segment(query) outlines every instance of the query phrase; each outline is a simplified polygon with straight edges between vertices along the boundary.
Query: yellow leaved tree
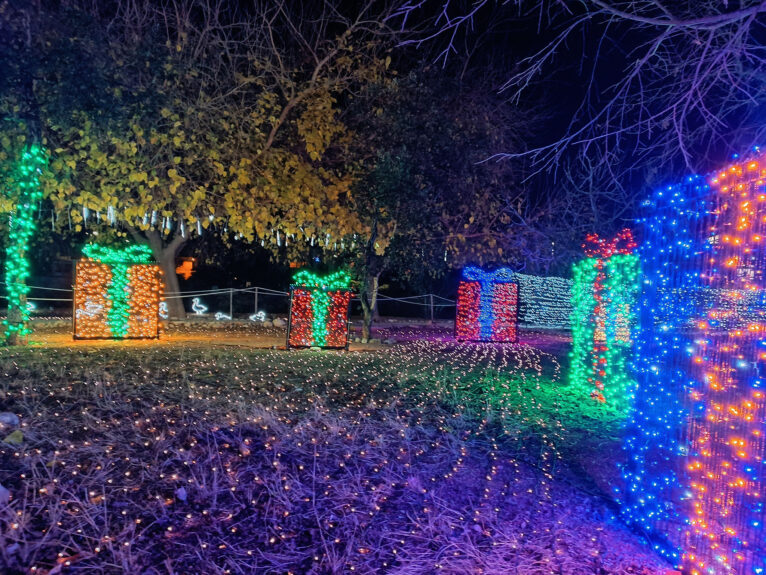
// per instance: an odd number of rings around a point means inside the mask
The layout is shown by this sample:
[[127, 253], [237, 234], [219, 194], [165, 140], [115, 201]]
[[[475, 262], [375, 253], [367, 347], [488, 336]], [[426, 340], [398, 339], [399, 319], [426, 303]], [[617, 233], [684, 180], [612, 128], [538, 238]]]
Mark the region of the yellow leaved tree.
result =
[[[278, 2], [248, 7], [204, 0], [181, 3], [138, 1], [113, 3], [97, 12], [91, 3], [18, 11], [19, 33], [34, 29], [32, 46], [7, 48], [24, 67], [14, 71], [19, 75], [33, 71], [46, 81], [34, 85], [34, 107], [7, 84], [2, 112], [11, 118], [23, 108], [40, 123], [49, 166], [41, 176], [41, 188], [55, 210], [55, 225], [75, 230], [113, 226], [119, 233], [148, 244], [165, 272], [168, 291], [178, 291], [175, 256], [191, 236], [210, 232], [228, 234], [276, 247], [286, 242], [309, 241], [324, 245], [355, 232], [359, 221], [349, 206], [356, 165], [347, 158], [350, 135], [339, 114], [342, 104], [361, 85], [387, 73], [382, 58], [385, 13], [374, 3], [358, 6], [329, 2], [293, 8]], [[171, 298], [170, 315], [183, 315], [181, 300]], [[13, 125], [25, 125], [24, 116]]]

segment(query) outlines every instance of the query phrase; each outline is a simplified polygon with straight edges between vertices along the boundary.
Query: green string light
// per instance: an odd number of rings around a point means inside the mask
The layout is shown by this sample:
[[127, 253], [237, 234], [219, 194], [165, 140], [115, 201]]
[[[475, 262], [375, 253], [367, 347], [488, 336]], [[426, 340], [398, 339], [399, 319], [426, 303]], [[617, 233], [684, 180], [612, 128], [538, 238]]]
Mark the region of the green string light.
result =
[[592, 386], [589, 382], [591, 376], [592, 366], [589, 360], [594, 343], [595, 325], [594, 311], [596, 306], [596, 301], [593, 295], [593, 288], [598, 272], [596, 258], [585, 258], [573, 266], [572, 307], [571, 325], [572, 329], [572, 350], [570, 354], [570, 365], [569, 378], [570, 384], [580, 387], [588, 392]]
[[320, 289], [313, 291], [312, 300], [312, 310], [313, 314], [312, 327], [312, 332], [315, 345], [321, 347], [326, 345], [327, 331], [327, 316], [331, 300], [329, 292]]
[[132, 245], [121, 248], [116, 248], [94, 244], [89, 244], [83, 247], [83, 254], [87, 257], [101, 263], [110, 264], [148, 264], [153, 262], [151, 249], [145, 245]]
[[29, 242], [36, 227], [34, 215], [42, 195], [39, 183], [39, 174], [46, 161], [45, 151], [40, 146], [32, 145], [26, 149], [16, 169], [10, 176], [10, 190], [5, 192], [17, 196], [18, 201], [9, 221], [9, 236], [6, 251], [5, 274], [8, 302], [8, 318], [4, 321], [6, 341], [11, 341], [17, 338], [22, 338], [30, 333], [28, 326], [29, 311], [25, 301], [30, 290], [26, 283], [30, 273], [30, 267], [28, 257]]
[[129, 328], [130, 304], [130, 281], [128, 277], [129, 268], [133, 265], [151, 263], [152, 257], [150, 247], [143, 245], [133, 245], [122, 248], [114, 248], [91, 243], [83, 248], [83, 255], [100, 263], [110, 265], [112, 274], [110, 283], [107, 287], [107, 297], [110, 301], [110, 305], [107, 315], [107, 322], [114, 338], [125, 338]]
[[[629, 375], [628, 371], [632, 350], [631, 338], [636, 324], [635, 313], [638, 290], [639, 263], [636, 254], [614, 254], [609, 259], [587, 258], [577, 263], [573, 268], [572, 311], [572, 347], [569, 377], [570, 384], [583, 389], [583, 394], [592, 389], [598, 380], [603, 384], [603, 394], [609, 407], [622, 411], [629, 406], [635, 383]], [[600, 295], [600, 304], [593, 290], [599, 273], [603, 273], [603, 291]], [[597, 317], [596, 310], [600, 305], [603, 317]]]
[[295, 285], [300, 287], [319, 288], [332, 291], [333, 290], [348, 289], [351, 281], [349, 274], [345, 271], [341, 270], [325, 276], [320, 276], [308, 270], [302, 270], [295, 275], [293, 279]]
[[634, 254], [615, 254], [608, 261], [606, 267], [605, 297], [606, 303], [606, 379], [608, 383], [606, 393], [608, 399], [619, 411], [628, 408], [632, 402], [632, 396], [635, 392], [635, 382], [629, 374], [629, 363], [632, 358], [632, 340], [636, 326], [636, 310], [639, 287], [638, 283], [639, 271], [639, 263], [638, 256]]

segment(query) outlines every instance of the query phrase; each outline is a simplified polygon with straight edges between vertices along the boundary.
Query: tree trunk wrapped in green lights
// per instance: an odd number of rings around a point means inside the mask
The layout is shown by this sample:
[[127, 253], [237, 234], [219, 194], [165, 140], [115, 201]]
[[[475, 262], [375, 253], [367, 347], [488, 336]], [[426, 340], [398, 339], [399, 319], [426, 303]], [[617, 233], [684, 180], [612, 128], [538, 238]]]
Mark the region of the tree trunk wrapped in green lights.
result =
[[4, 322], [6, 343], [13, 345], [24, 343], [30, 331], [28, 326], [29, 314], [27, 299], [29, 288], [26, 283], [30, 273], [28, 257], [29, 243], [36, 226], [35, 215], [42, 193], [39, 183], [39, 174], [46, 161], [45, 151], [39, 146], [31, 145], [23, 152], [16, 169], [7, 180], [8, 189], [4, 190], [16, 203], [9, 220], [9, 233], [6, 251], [5, 275], [8, 309], [7, 317]]

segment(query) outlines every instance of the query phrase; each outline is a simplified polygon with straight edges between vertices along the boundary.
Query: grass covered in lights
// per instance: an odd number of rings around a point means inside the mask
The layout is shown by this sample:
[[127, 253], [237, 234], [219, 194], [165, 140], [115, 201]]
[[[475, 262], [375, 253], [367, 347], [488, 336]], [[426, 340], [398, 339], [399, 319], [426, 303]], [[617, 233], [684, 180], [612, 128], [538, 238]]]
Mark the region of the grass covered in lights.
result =
[[619, 417], [587, 404], [561, 384], [558, 356], [524, 345], [508, 346], [415, 342], [380, 351], [358, 353], [262, 350], [182, 344], [151, 346], [0, 350], [0, 397], [3, 407], [22, 416], [23, 441], [20, 445], [0, 444], [1, 483], [13, 494], [9, 506], [0, 506], [0, 572], [7, 573], [47, 572], [154, 573], [395, 573], [400, 574], [457, 573], [662, 573], [659, 563], [634, 537], [610, 518], [611, 511], [595, 484], [580, 471], [614, 445]]

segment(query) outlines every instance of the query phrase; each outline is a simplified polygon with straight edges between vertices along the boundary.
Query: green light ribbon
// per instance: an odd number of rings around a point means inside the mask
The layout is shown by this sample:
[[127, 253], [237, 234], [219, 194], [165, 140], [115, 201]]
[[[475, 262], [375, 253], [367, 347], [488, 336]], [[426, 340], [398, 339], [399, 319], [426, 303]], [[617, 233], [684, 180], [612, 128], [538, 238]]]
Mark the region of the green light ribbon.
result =
[[107, 322], [113, 336], [117, 338], [124, 338], [128, 332], [128, 324], [130, 313], [130, 289], [128, 275], [129, 268], [136, 264], [148, 264], [152, 262], [150, 247], [143, 245], [132, 245], [122, 248], [115, 248], [93, 244], [88, 244], [83, 249], [83, 254], [90, 259], [110, 266], [112, 274], [110, 283], [107, 287], [107, 297], [111, 303], [107, 316]]

